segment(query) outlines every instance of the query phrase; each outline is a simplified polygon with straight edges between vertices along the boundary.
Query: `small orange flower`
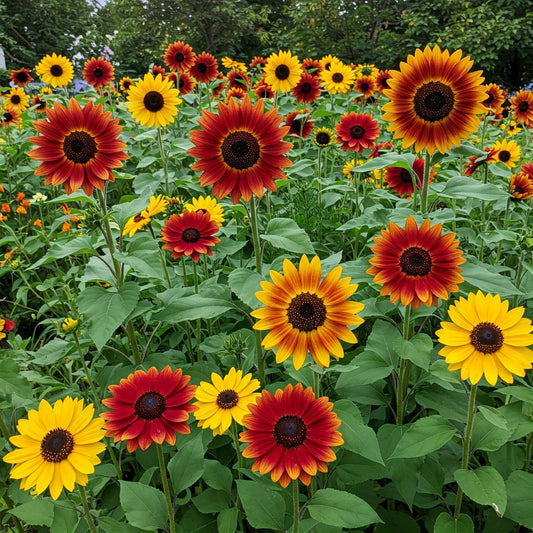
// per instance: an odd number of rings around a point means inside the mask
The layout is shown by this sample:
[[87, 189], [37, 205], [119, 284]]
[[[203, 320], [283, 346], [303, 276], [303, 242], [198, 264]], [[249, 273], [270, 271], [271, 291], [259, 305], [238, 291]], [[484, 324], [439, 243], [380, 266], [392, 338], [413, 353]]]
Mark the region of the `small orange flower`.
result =
[[4, 213], [8, 213], [11, 212], [11, 208], [10, 208], [9, 204], [5, 203], [2, 203], [0, 210], [0, 211]]
[[41, 219], [37, 219], [33, 222], [33, 226], [39, 227], [41, 228], [43, 227]]
[[27, 208], [31, 205], [31, 202], [27, 200], [23, 200], [20, 204], [22, 207]]
[[2, 222], [8, 219], [9, 218], [5, 215], [1, 215], [0, 213], [0, 222]]
[[62, 210], [64, 215], [67, 215], [71, 213], [71, 211], [69, 207], [65, 204], [61, 204], [60, 207]]
[[70, 221], [74, 222], [78, 222], [80, 221], [79, 217], [75, 216], [71, 216], [70, 219]]
[[16, 213], [19, 214], [27, 214], [27, 211], [23, 206], [19, 205], [16, 210]]
[[70, 230], [71, 226], [69, 222], [65, 221], [62, 226], [62, 232], [68, 232]]
[[23, 192], [19, 192], [16, 197], [16, 202], [20, 202], [25, 198], [25, 194]]
[[0, 192], [5, 192], [5, 191], [2, 185], [0, 185]]

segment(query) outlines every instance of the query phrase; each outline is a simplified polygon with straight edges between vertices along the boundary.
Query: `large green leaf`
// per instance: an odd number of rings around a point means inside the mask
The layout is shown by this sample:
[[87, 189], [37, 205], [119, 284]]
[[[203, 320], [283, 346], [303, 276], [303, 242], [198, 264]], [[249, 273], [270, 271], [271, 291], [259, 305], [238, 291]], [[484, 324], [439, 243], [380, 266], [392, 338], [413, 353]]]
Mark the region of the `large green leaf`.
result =
[[409, 360], [417, 366], [429, 372], [429, 365], [431, 357], [431, 353], [433, 348], [433, 342], [429, 336], [425, 334], [418, 334], [408, 340], [402, 339], [396, 340], [393, 344], [394, 349], [400, 358]]
[[198, 480], [202, 476], [204, 468], [204, 449], [202, 443], [202, 435], [200, 432], [197, 436], [183, 445], [169, 462], [167, 466], [174, 491], [177, 494], [189, 487]]
[[509, 518], [526, 527], [533, 530], [533, 516], [531, 502], [533, 491], [533, 474], [527, 473], [523, 471], [513, 471], [510, 475], [506, 482], [507, 494], [507, 509], [505, 513], [505, 517]]
[[135, 482], [129, 482], [120, 480], [120, 503], [128, 521], [132, 525], [141, 529], [147, 530], [162, 529], [166, 528], [168, 520], [168, 515], [164, 493], [150, 486]]
[[52, 525], [54, 516], [54, 506], [51, 500], [37, 499], [38, 500], [31, 501], [18, 506], [8, 511], [11, 514], [17, 517], [29, 525], [44, 526], [50, 527]]
[[439, 196], [450, 198], [460, 199], [475, 198], [479, 200], [491, 201], [509, 197], [508, 193], [504, 188], [488, 183], [483, 183], [471, 178], [460, 176], [456, 176], [449, 179], [441, 189], [441, 184], [436, 184], [433, 186], [438, 192]]
[[175, 323], [203, 318], [204, 319], [210, 319], [215, 318], [236, 307], [231, 301], [220, 298], [202, 296], [201, 294], [192, 294], [194, 295], [185, 296], [179, 299], [175, 299], [162, 310], [154, 314], [153, 319], [168, 323]]
[[228, 282], [231, 289], [241, 301], [253, 309], [256, 309], [262, 306], [261, 302], [256, 297], [254, 293], [261, 290], [260, 282], [266, 279], [262, 275], [257, 272], [244, 268], [236, 268], [228, 275]]
[[[508, 277], [502, 275], [495, 271], [492, 266], [481, 263], [471, 256], [467, 256], [467, 262], [461, 265], [462, 275], [467, 284], [486, 293], [498, 294], [503, 298], [523, 294], [520, 290], [516, 288]], [[468, 290], [463, 284], [460, 288]]]
[[460, 514], [456, 521], [450, 514], [443, 512], [438, 516], [432, 533], [474, 533], [474, 525], [471, 518], [465, 514]]
[[61, 241], [52, 243], [47, 253], [40, 259], [32, 264], [27, 270], [32, 270], [37, 268], [40, 266], [71, 255], [89, 254], [94, 255], [98, 254], [93, 247], [90, 236], [86, 235], [75, 238], [69, 242]]
[[59, 338], [55, 338], [40, 348], [34, 355], [32, 363], [39, 365], [50, 365], [56, 362], [66, 355], [70, 347], [69, 343], [64, 340]]
[[243, 506], [248, 523], [255, 528], [259, 528], [272, 529], [276, 531], [284, 531], [285, 507], [285, 502], [283, 498], [279, 493], [266, 488], [263, 484], [256, 481], [240, 480], [236, 481], [239, 496]]
[[306, 232], [298, 226], [294, 220], [286, 218], [274, 218], [269, 221], [266, 229], [266, 233], [259, 236], [263, 239], [268, 242], [273, 246], [293, 253], [302, 254], [314, 254], [315, 252], [310, 240]]
[[454, 472], [454, 477], [460, 487], [467, 496], [474, 501], [482, 505], [490, 505], [500, 517], [504, 514], [507, 503], [507, 495], [504, 480], [497, 470], [490, 466], [483, 466], [474, 470], [460, 469]]

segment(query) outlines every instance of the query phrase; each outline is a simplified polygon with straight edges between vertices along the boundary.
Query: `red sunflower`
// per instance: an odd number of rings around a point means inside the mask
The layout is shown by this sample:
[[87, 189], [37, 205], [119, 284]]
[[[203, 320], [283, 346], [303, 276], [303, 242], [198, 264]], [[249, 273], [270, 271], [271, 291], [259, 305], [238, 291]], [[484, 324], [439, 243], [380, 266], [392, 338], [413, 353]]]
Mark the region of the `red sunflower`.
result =
[[253, 89], [256, 96], [261, 99], [274, 99], [275, 94], [271, 87], [263, 82], [259, 82], [255, 84]]
[[323, 69], [320, 61], [315, 59], [309, 58], [305, 58], [302, 63], [302, 68], [304, 72], [309, 74], [314, 77], [319, 77]]
[[26, 68], [22, 68], [17, 70], [11, 70], [10, 79], [15, 85], [19, 87], [23, 87], [34, 80], [30, 74], [31, 70]]
[[103, 404], [112, 410], [100, 414], [106, 421], [103, 428], [107, 430], [106, 436], [114, 437], [114, 442], [126, 440], [128, 452], [133, 452], [139, 447], [145, 451], [154, 441], [158, 444], [166, 442], [172, 445], [176, 444], [176, 433], [187, 434], [191, 432], [188, 423], [189, 414], [197, 409], [193, 404], [188, 403], [195, 395], [196, 385], [188, 385], [191, 376], [182, 374], [181, 368], [174, 371], [168, 365], [160, 372], [153, 366], [148, 371], [138, 370], [120, 381], [120, 385], [110, 385], [109, 390], [114, 397], [102, 400]]
[[162, 79], [165, 79], [167, 75], [165, 69], [159, 65], [153, 65], [151, 69], [151, 73], [153, 74], [154, 78], [159, 74], [161, 75]]
[[392, 76], [391, 75], [389, 71], [390, 70], [380, 70], [375, 80], [377, 89], [379, 92], [383, 93], [384, 90], [390, 88], [388, 81]]
[[337, 137], [337, 142], [341, 143], [341, 150], [346, 151], [353, 150], [360, 153], [365, 149], [373, 147], [379, 134], [379, 128], [378, 123], [374, 120], [370, 114], [363, 113], [359, 114], [353, 112], [342, 115], [340, 123], [335, 126]]
[[197, 82], [202, 82], [207, 83], [217, 78], [218, 70], [218, 63], [213, 55], [205, 52], [202, 53], [196, 56], [189, 70], [190, 74], [195, 78]]
[[191, 46], [181, 41], [176, 41], [168, 46], [164, 55], [164, 62], [172, 71], [179, 72], [180, 74], [190, 69], [194, 62], [195, 55]]
[[[310, 134], [314, 127], [314, 123], [311, 119], [309, 113], [309, 109], [304, 110], [297, 110], [288, 114], [285, 119], [285, 126], [289, 126], [290, 130], [289, 129], [288, 135], [292, 135], [298, 137], [307, 138]], [[306, 114], [308, 115], [304, 117], [296, 118], [300, 115]]]
[[528, 162], [521, 165], [521, 171], [527, 174], [530, 180], [533, 181], [533, 163], [529, 162]]
[[[385, 169], [384, 177], [390, 189], [394, 190], [399, 196], [407, 195], [409, 198], [413, 193], [413, 180], [410, 172], [407, 169], [393, 166]], [[421, 190], [422, 186], [424, 173], [424, 159], [420, 158], [415, 158], [413, 165], [413, 169], [418, 177], [416, 181], [417, 183], [417, 190]], [[429, 183], [431, 183], [435, 174], [434, 168], [431, 168], [429, 179]]]
[[32, 98], [31, 107], [34, 107], [34, 111], [38, 113], [43, 113], [45, 112], [47, 108], [47, 104], [46, 100], [43, 99], [41, 94], [37, 94]]
[[301, 77], [297, 85], [292, 90], [293, 95], [299, 103], [309, 103], [317, 100], [321, 93], [320, 78], [309, 73], [304, 72]]
[[21, 122], [20, 114], [17, 110], [13, 109], [5, 109], [4, 111], [0, 110], [0, 127], [4, 128], [13, 127]]
[[439, 298], [448, 299], [448, 292], [457, 292], [459, 283], [464, 281], [460, 274], [462, 270], [458, 266], [466, 261], [462, 256], [463, 252], [457, 248], [459, 244], [454, 233], [442, 234], [442, 223], [430, 228], [430, 220], [425, 220], [419, 229], [414, 218], [409, 215], [404, 230], [391, 221], [387, 230], [381, 230], [381, 237], [374, 238], [375, 245], [371, 249], [375, 256], [368, 261], [372, 266], [366, 272], [374, 277], [373, 282], [382, 284], [380, 295], [390, 295], [391, 302], [401, 301], [403, 306], [411, 305], [416, 310], [422, 302], [426, 307], [436, 306]]
[[239, 101], [243, 101], [242, 100], [247, 93], [244, 89], [240, 88], [228, 88], [226, 95], [226, 102], [230, 102], [232, 98], [238, 99]]
[[524, 172], [519, 172], [511, 177], [509, 192], [513, 195], [514, 199], [519, 200], [523, 200], [528, 199], [533, 197], [533, 180]]
[[249, 404], [250, 414], [243, 416], [243, 424], [248, 429], [240, 434], [240, 441], [249, 444], [243, 452], [243, 457], [255, 459], [251, 470], [263, 474], [270, 472], [271, 479], [285, 488], [289, 485], [290, 481], [298, 479], [306, 485], [310, 484], [312, 476], [316, 475], [318, 471], [327, 472], [327, 463], [335, 460], [336, 456], [331, 447], [343, 445], [342, 435], [337, 429], [342, 423], [332, 410], [333, 405], [327, 397], [316, 398], [310, 386], [305, 391], [299, 382], [296, 386], [287, 385], [284, 390], [278, 389], [273, 395], [265, 389], [257, 399], [257, 404]]
[[491, 112], [495, 113], [499, 113], [505, 98], [502, 90], [497, 84], [491, 83], [490, 84], [483, 86], [487, 97], [483, 102], [483, 105], [488, 108]]
[[522, 90], [517, 92], [515, 96], [511, 100], [511, 107], [514, 114], [514, 118], [517, 122], [524, 123], [528, 128], [533, 126], [533, 91]]
[[388, 141], [384, 142], [381, 142], [375, 145], [371, 152], [368, 154], [368, 158], [371, 159], [373, 158], [382, 156], [386, 151], [387, 150], [391, 150], [393, 147], [392, 143]]
[[241, 89], [245, 91], [249, 90], [250, 84], [250, 79], [247, 74], [239, 70], [231, 70], [227, 75], [228, 86], [231, 88]]
[[167, 79], [172, 81], [175, 88], [178, 88], [179, 92], [179, 96], [191, 93], [194, 89], [196, 85], [196, 81], [186, 72], [183, 72], [178, 75], [174, 72], [167, 76]]
[[199, 181], [202, 186], [213, 185], [212, 193], [220, 199], [231, 193], [232, 203], [237, 204], [241, 198], [248, 202], [253, 194], [261, 198], [265, 187], [273, 192], [277, 189], [274, 179], [287, 179], [281, 168], [291, 166], [292, 162], [282, 155], [292, 149], [292, 144], [281, 141], [290, 128], [280, 126], [283, 117], [277, 114], [277, 109], [273, 109], [265, 113], [262, 99], [253, 106], [247, 94], [240, 104], [233, 98], [228, 104], [218, 103], [218, 115], [207, 110], [202, 111], [202, 118], [197, 120], [202, 130], [191, 130], [190, 135], [194, 147], [188, 150], [188, 154], [199, 159], [191, 168], [202, 172]]
[[374, 78], [370, 76], [360, 76], [355, 80], [354, 85], [354, 91], [361, 93], [362, 97], [366, 99], [372, 97], [377, 88], [376, 82]]
[[225, 88], [225, 85], [224, 78], [223, 74], [219, 72], [214, 80], [218, 80], [218, 83], [214, 83], [212, 87], [212, 89], [211, 98], [216, 99], [218, 99], [223, 92]]
[[264, 57], [260, 56], [255, 56], [249, 64], [250, 69], [252, 69], [255, 67], [259, 67], [259, 70], [263, 70], [262, 69], [266, 64], [266, 60]]
[[93, 57], [85, 62], [82, 74], [86, 82], [95, 88], [102, 88], [109, 84], [114, 78], [114, 67], [110, 62], [101, 57], [96, 59]]
[[118, 123], [120, 119], [112, 119], [110, 111], [104, 113], [102, 103], [95, 107], [90, 100], [83, 109], [75, 99], [71, 99], [68, 109], [56, 101], [53, 109], [46, 110], [47, 120], [40, 120], [32, 123], [41, 135], [27, 139], [39, 147], [28, 152], [30, 158], [43, 162], [35, 171], [36, 176], [45, 176], [45, 184], [59, 185], [64, 184], [66, 193], [70, 194], [82, 187], [87, 195], [91, 195], [95, 187], [103, 190], [106, 181], [114, 181], [113, 168], [122, 167], [121, 160], [125, 160], [129, 156], [123, 151], [127, 144], [117, 138], [123, 128]]
[[184, 255], [190, 256], [195, 263], [199, 260], [200, 254], [212, 255], [212, 247], [221, 240], [213, 235], [218, 232], [219, 228], [208, 213], [187, 211], [180, 215], [174, 214], [165, 220], [161, 233], [164, 244], [163, 248], [172, 251], [171, 257], [178, 258]]

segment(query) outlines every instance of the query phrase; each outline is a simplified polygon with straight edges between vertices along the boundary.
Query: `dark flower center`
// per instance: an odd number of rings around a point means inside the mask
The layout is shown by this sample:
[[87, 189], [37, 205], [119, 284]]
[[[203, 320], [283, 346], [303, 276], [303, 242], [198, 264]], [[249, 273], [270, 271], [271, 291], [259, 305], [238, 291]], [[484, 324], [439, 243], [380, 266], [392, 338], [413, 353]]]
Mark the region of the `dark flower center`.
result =
[[188, 243], [193, 243], [197, 242], [200, 238], [201, 234], [199, 230], [195, 228], [186, 228], [182, 233], [182, 240]]
[[294, 133], [300, 134], [302, 126], [302, 124], [300, 120], [298, 119], [296, 119], [292, 122], [291, 127], [291, 132]]
[[41, 456], [45, 461], [57, 463], [66, 459], [72, 451], [74, 446], [74, 439], [72, 434], [68, 431], [61, 428], [57, 428], [48, 432], [42, 440], [41, 442], [40, 449]]
[[505, 163], [511, 159], [511, 155], [509, 151], [505, 150], [501, 150], [498, 155], [499, 162], [500, 161]]
[[428, 275], [431, 271], [433, 264], [431, 254], [426, 250], [420, 247], [414, 246], [413, 247], [407, 248], [401, 255], [399, 260], [400, 268], [406, 275], [415, 277]]
[[308, 82], [304, 82], [300, 87], [300, 92], [304, 93], [308, 93], [311, 92], [312, 88], [312, 85]]
[[317, 144], [325, 146], [329, 145], [331, 141], [331, 139], [330, 135], [326, 132], [321, 132], [316, 135], [316, 140]]
[[44, 100], [38, 99], [33, 102], [33, 105], [37, 105], [37, 109], [42, 110], [46, 108], [46, 103]]
[[234, 407], [238, 404], [239, 398], [238, 394], [234, 390], [226, 389], [219, 393], [216, 400], [216, 404], [223, 409], [230, 409]]
[[13, 116], [9, 111], [5, 111], [3, 115], [3, 121], [6, 122], [10, 122], [12, 119], [13, 121]]
[[496, 352], [503, 346], [504, 338], [501, 329], [493, 323], [485, 322], [481, 322], [475, 326], [470, 335], [470, 339], [471, 343], [477, 351], [486, 354], [491, 354]]
[[365, 82], [363, 83], [361, 83], [360, 88], [363, 93], [369, 90], [369, 84]]
[[138, 214], [133, 218], [134, 222], [138, 223], [146, 219], [145, 218], [141, 213]]
[[412, 184], [413, 182], [411, 174], [407, 169], [403, 168], [402, 168], [400, 172], [400, 177], [401, 181], [405, 183]]
[[161, 93], [157, 91], [150, 91], [144, 96], [143, 103], [146, 109], [151, 112], [156, 112], [163, 108], [164, 104], [164, 99]]
[[226, 164], [230, 167], [239, 170], [247, 169], [253, 167], [259, 161], [261, 153], [260, 147], [257, 138], [249, 132], [241, 130], [229, 133], [224, 140], [221, 149], [222, 156]]
[[434, 122], [444, 119], [450, 114], [454, 107], [455, 99], [453, 89], [439, 81], [437, 82], [430, 82], [422, 85], [416, 92], [414, 99], [414, 107], [416, 115], [425, 121]]
[[50, 72], [53, 76], [58, 77], [60, 77], [63, 73], [63, 68], [59, 65], [53, 65], [50, 70]]
[[524, 112], [528, 111], [529, 107], [529, 103], [528, 102], [524, 100], [519, 103], [518, 108], [520, 112]]
[[204, 63], [200, 63], [197, 65], [197, 69], [201, 74], [205, 74], [207, 72], [208, 68], [206, 64]]
[[184, 86], [185, 82], [185, 81], [181, 76], [178, 83], [178, 87], [181, 89]]
[[324, 65], [324, 69], [329, 71], [331, 67], [331, 62], [329, 62]]
[[196, 210], [197, 214], [199, 212], [205, 214], [209, 212], [206, 209], [202, 208]]
[[523, 188], [517, 185], [515, 185], [514, 188], [513, 193], [521, 194], [525, 193], [524, 192]]
[[22, 71], [17, 73], [16, 76], [17, 81], [21, 82], [22, 83], [27, 82], [28, 78], [28, 74], [26, 72]]
[[136, 401], [134, 409], [138, 417], [148, 420], [152, 420], [158, 418], [160, 418], [166, 409], [166, 398], [161, 394], [154, 391], [150, 391], [141, 395]]
[[342, 74], [338, 72], [332, 75], [332, 81], [336, 83], [340, 83], [342, 82], [344, 78]]
[[490, 93], [489, 93], [487, 98], [485, 99], [483, 103], [486, 105], [490, 105], [494, 100], [494, 94]]
[[98, 148], [94, 137], [84, 131], [74, 131], [65, 137], [63, 144], [63, 151], [67, 159], [75, 163], [86, 164], [95, 157], [98, 152]]
[[184, 54], [180, 52], [178, 52], [174, 55], [174, 59], [178, 62], [182, 62], [185, 58]]
[[305, 422], [300, 417], [293, 415], [285, 415], [278, 419], [275, 424], [273, 434], [277, 443], [288, 449], [300, 446], [306, 441], [307, 428]]
[[308, 332], [316, 329], [320, 326], [324, 324], [326, 317], [326, 308], [321, 298], [314, 294], [307, 292], [296, 295], [291, 301], [287, 310], [287, 315], [288, 321], [292, 326], [300, 331], [304, 331]]
[[99, 78], [103, 76], [104, 74], [104, 72], [102, 68], [98, 67], [93, 70], [93, 75], [97, 78]]
[[278, 66], [275, 70], [275, 74], [276, 78], [280, 80], [284, 80], [288, 78], [290, 74], [290, 70], [288, 66], [284, 64]]
[[380, 82], [383, 89], [384, 88], [389, 88], [388, 79], [390, 78], [382, 78]]
[[270, 98], [270, 94], [268, 90], [264, 90], [261, 94], [261, 98], [267, 99]]
[[361, 126], [360, 125], [356, 125], [351, 127], [349, 131], [352, 138], [357, 139], [364, 137], [365, 133], [365, 129]]
[[17, 95], [15, 94], [11, 96], [11, 103], [15, 105], [19, 104], [21, 101], [21, 99], [19, 95]]

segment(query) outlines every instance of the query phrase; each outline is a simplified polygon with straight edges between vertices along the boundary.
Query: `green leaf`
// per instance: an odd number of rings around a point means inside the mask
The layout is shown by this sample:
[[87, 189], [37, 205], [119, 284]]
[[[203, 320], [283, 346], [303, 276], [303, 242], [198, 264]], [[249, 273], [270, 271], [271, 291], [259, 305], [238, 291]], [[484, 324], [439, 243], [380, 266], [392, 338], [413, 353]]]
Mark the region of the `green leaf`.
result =
[[260, 291], [261, 289], [260, 282], [266, 279], [262, 275], [254, 271], [244, 268], [236, 268], [228, 275], [228, 282], [231, 289], [241, 301], [253, 309], [257, 309], [263, 305], [255, 296], [255, 292]]
[[151, 165], [158, 160], [157, 159], [157, 158], [153, 156], [149, 156], [140, 160], [138, 164], [137, 165], [137, 169], [142, 169], [147, 167]]
[[433, 348], [433, 341], [427, 334], [418, 334], [408, 340], [402, 339], [396, 340], [393, 344], [394, 349], [400, 358], [409, 360], [417, 366], [429, 372], [429, 365]]
[[433, 415], [421, 419], [412, 424], [402, 436], [390, 458], [408, 458], [421, 457], [439, 449], [451, 439], [455, 433], [455, 427], [439, 415]]
[[218, 533], [233, 533], [237, 530], [238, 512], [239, 512], [237, 508], [228, 508], [230, 509], [225, 509], [220, 512], [217, 518]]
[[132, 240], [128, 248], [127, 253], [116, 253], [115, 258], [121, 262], [129, 266], [141, 277], [147, 277], [162, 280], [166, 279], [159, 255], [159, 244], [149, 235], [139, 235], [136, 239]]
[[178, 494], [196, 482], [202, 476], [204, 467], [204, 450], [202, 442], [202, 434], [200, 433], [191, 440], [185, 443], [168, 463], [168, 470], [175, 494]]
[[285, 507], [285, 502], [283, 498], [279, 493], [266, 488], [264, 484], [256, 481], [238, 480], [236, 482], [239, 496], [241, 500], [248, 523], [255, 528], [273, 529], [277, 531], [284, 531]]
[[53, 522], [54, 512], [54, 506], [51, 500], [38, 499], [23, 504], [7, 511], [11, 514], [17, 517], [29, 525], [51, 526]]
[[25, 398], [32, 398], [32, 388], [27, 379], [20, 375], [20, 368], [17, 362], [11, 359], [5, 359], [0, 361], [0, 395], [7, 395], [15, 393]]
[[88, 323], [87, 332], [99, 351], [115, 331], [135, 308], [139, 297], [139, 286], [134, 282], [129, 281], [119, 288], [111, 287], [107, 289], [96, 286], [89, 287], [80, 293], [78, 300], [80, 313], [84, 314]]
[[533, 493], [533, 474], [527, 473], [521, 470], [512, 472], [506, 482], [507, 494], [507, 509], [504, 516], [513, 520], [523, 526], [533, 530], [533, 514], [531, 511], [531, 496]]
[[193, 294], [173, 301], [161, 311], [154, 314], [153, 319], [168, 323], [175, 323], [203, 318], [204, 319], [211, 319], [219, 316], [234, 308], [232, 302], [220, 298], [206, 297], [199, 294]]
[[63, 241], [51, 243], [50, 248], [46, 254], [40, 259], [32, 264], [27, 270], [34, 270], [40, 266], [71, 255], [89, 254], [96, 255], [97, 252], [93, 248], [90, 237], [88, 235], [84, 235], [67, 242]]
[[124, 522], [120, 522], [110, 517], [106, 516], [98, 516], [98, 524], [105, 533], [139, 533], [146, 531], [125, 523]]
[[163, 529], [167, 527], [168, 515], [165, 497], [162, 492], [150, 486], [139, 483], [120, 480], [120, 502], [129, 523], [137, 528], [150, 530], [157, 529]]
[[378, 515], [367, 502], [356, 496], [347, 492], [329, 488], [316, 491], [308, 502], [308, 510], [311, 517], [319, 522], [329, 525], [347, 528], [355, 528], [364, 527], [371, 524], [382, 522]]
[[59, 338], [55, 338], [40, 348], [35, 354], [32, 363], [38, 365], [50, 365], [56, 362], [65, 356], [69, 349], [69, 343], [64, 340]]
[[54, 502], [54, 517], [52, 525], [50, 529], [50, 533], [64, 533], [74, 531], [79, 519], [78, 515], [74, 509], [73, 504], [67, 501], [58, 500]]
[[509, 395], [525, 402], [533, 404], [533, 389], [531, 388], [520, 385], [513, 385], [494, 390], [494, 392], [506, 395], [507, 396]]
[[218, 461], [204, 459], [204, 467], [202, 477], [208, 486], [219, 490], [223, 490], [230, 493], [233, 481], [232, 471]]
[[508, 429], [504, 429], [495, 425], [484, 417], [482, 413], [476, 413], [473, 424], [471, 444], [473, 450], [495, 451], [497, 450], [510, 439], [512, 432]]
[[434, 528], [433, 533], [474, 533], [474, 525], [470, 517], [461, 513], [456, 521], [450, 514], [443, 512], [437, 518]]
[[[508, 193], [502, 188], [490, 183], [483, 183], [471, 178], [459, 176], [451, 177], [445, 184], [443, 188], [438, 192], [439, 196], [447, 198], [463, 199], [472, 198], [479, 200], [492, 201], [509, 197]], [[433, 186], [436, 190], [440, 190], [440, 183]]]
[[382, 156], [374, 158], [360, 166], [355, 167], [352, 171], [357, 173], [370, 171], [390, 167], [395, 167], [404, 168], [408, 170], [412, 170], [414, 160], [414, 156], [411, 154], [387, 154]]
[[275, 247], [298, 254], [314, 254], [315, 252], [310, 240], [306, 232], [298, 226], [294, 220], [286, 218], [274, 218], [269, 221], [265, 234], [261, 234], [260, 237]]
[[461, 274], [466, 282], [473, 287], [487, 293], [498, 293], [503, 299], [511, 296], [524, 294], [520, 290], [515, 287], [508, 277], [506, 277], [494, 271], [491, 266], [484, 263], [481, 263], [471, 256], [466, 256], [467, 262], [461, 265], [463, 272]]
[[230, 505], [230, 499], [227, 492], [211, 488], [207, 488], [200, 493], [199, 495], [192, 498], [192, 502], [199, 511], [204, 514], [217, 513], [229, 507]]
[[460, 487], [467, 496], [478, 504], [485, 505], [490, 505], [500, 518], [504, 514], [507, 503], [507, 495], [504, 480], [497, 470], [490, 466], [483, 466], [474, 470], [460, 469], [455, 471], [454, 477]]

